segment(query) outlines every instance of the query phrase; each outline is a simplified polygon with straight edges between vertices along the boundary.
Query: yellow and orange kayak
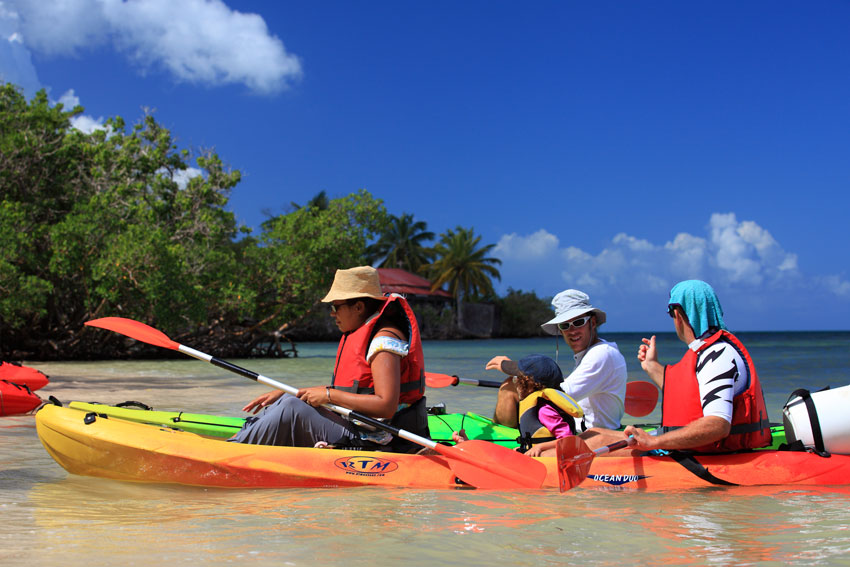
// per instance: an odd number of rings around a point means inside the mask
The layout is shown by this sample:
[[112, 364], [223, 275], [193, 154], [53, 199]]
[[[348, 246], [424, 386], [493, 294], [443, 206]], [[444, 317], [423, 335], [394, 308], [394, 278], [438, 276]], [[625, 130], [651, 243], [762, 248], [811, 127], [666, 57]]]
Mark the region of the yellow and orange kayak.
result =
[[[223, 487], [342, 487], [374, 485], [428, 489], [446, 489], [466, 486], [457, 480], [446, 460], [440, 455], [415, 455], [349, 450], [279, 447], [238, 444], [164, 427], [99, 416], [94, 413], [47, 404], [35, 415], [39, 438], [51, 456], [70, 473], [132, 481]], [[729, 455], [602, 457], [594, 459], [582, 488], [617, 487], [621, 489], [665, 490], [727, 485], [850, 485], [850, 456], [836, 455], [826, 458], [807, 452], [761, 450]], [[548, 468], [544, 488], [558, 488], [558, 477], [555, 457], [538, 459]]]

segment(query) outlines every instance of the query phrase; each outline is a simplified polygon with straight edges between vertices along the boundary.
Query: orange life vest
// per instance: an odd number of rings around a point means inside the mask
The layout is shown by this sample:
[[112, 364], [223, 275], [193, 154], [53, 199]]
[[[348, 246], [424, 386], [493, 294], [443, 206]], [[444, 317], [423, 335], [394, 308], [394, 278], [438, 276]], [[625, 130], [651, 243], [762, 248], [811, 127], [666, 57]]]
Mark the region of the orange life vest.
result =
[[409, 354], [401, 360], [401, 385], [399, 403], [412, 405], [423, 397], [425, 389], [424, 357], [419, 330], [414, 313], [405, 299], [395, 294], [388, 298], [378, 314], [354, 331], [344, 334], [339, 343], [334, 374], [332, 378], [333, 388], [360, 394], [374, 394], [374, 388], [371, 367], [366, 358], [369, 346], [375, 332], [375, 328], [382, 315], [390, 305], [396, 302], [402, 307], [409, 324]]
[[722, 330], [707, 338], [696, 351], [689, 349], [678, 364], [665, 366], [662, 409], [662, 426], [671, 429], [684, 426], [703, 416], [702, 405], [696, 373], [696, 366], [699, 352], [723, 338], [736, 348], [744, 359], [749, 373], [749, 388], [733, 398], [733, 410], [730, 435], [714, 443], [693, 449], [694, 451], [712, 453], [735, 451], [745, 449], [766, 447], [771, 444], [771, 434], [765, 401], [752, 359], [740, 340], [730, 333]]

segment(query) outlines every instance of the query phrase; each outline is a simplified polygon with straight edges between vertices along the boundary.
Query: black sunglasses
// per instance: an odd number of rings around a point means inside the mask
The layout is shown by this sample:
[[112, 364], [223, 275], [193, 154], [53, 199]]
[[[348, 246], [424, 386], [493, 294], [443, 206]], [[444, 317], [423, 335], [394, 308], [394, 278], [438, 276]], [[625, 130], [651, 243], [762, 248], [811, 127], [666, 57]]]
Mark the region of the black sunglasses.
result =
[[592, 315], [587, 315], [569, 322], [559, 323], [557, 328], [562, 331], [566, 331], [573, 327], [578, 328], [582, 327], [591, 319]]
[[672, 318], [674, 317], [674, 314], [677, 308], [681, 309], [681, 306], [678, 304], [669, 304], [667, 310], [668, 315]]

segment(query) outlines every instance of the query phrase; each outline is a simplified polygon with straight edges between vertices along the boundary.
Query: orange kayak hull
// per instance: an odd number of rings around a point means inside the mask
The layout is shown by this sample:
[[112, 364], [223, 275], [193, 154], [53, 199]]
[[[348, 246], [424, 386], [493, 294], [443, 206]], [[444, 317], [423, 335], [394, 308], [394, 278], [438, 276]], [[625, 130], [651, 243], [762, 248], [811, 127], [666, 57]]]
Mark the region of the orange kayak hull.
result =
[[0, 416], [24, 414], [33, 410], [39, 406], [43, 401], [40, 397], [32, 392], [28, 387], [4, 380], [0, 380]]
[[[445, 458], [438, 455], [417, 455], [362, 451], [264, 446], [233, 443], [163, 427], [103, 417], [70, 408], [46, 405], [36, 415], [37, 434], [49, 454], [69, 473], [130, 481], [241, 488], [276, 487], [344, 487], [376, 485], [425, 489], [454, 489], [467, 486], [457, 480]], [[826, 459], [810, 453], [765, 450], [742, 454], [699, 456], [695, 460], [708, 471], [713, 479], [744, 486], [779, 485], [842, 485], [850, 483], [850, 456], [836, 455]], [[672, 490], [716, 486], [715, 481], [699, 477], [671, 457], [602, 457], [594, 459], [581, 488]], [[558, 487], [556, 458], [541, 458], [548, 470], [544, 488], [554, 489]]]
[[48, 384], [49, 380], [47, 376], [37, 369], [10, 362], [0, 362], [0, 380], [5, 380], [20, 385], [29, 387], [33, 392]]

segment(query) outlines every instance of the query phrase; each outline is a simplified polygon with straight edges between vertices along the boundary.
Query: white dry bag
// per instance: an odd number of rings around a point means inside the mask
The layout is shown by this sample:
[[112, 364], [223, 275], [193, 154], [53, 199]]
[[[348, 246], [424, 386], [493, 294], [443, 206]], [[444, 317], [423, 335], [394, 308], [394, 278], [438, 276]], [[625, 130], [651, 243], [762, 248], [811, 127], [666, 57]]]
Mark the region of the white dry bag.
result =
[[783, 422], [787, 443], [792, 443], [798, 440], [806, 447], [821, 453], [850, 454], [850, 385], [834, 389], [826, 389], [811, 393], [803, 388], [794, 391], [783, 409]]

